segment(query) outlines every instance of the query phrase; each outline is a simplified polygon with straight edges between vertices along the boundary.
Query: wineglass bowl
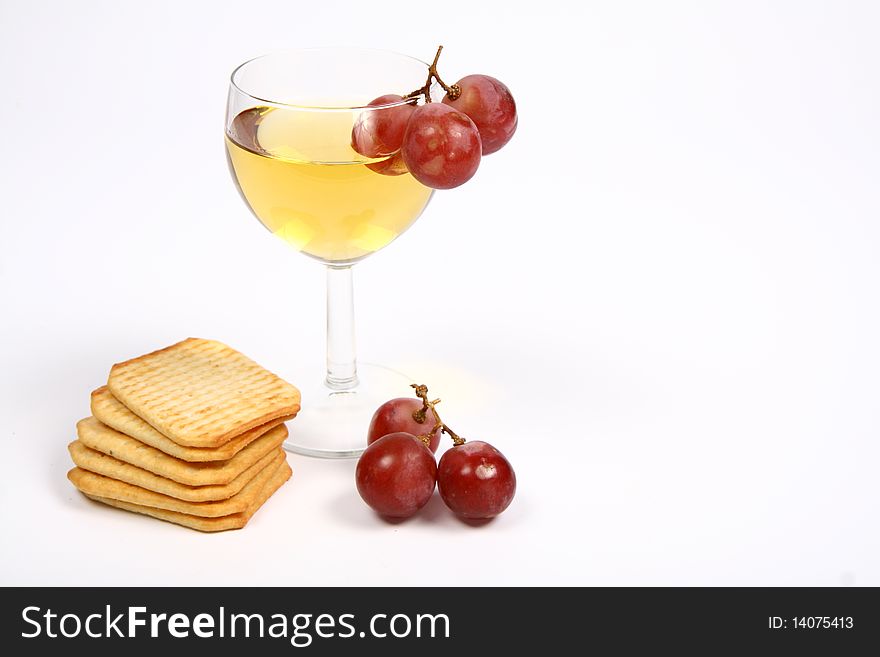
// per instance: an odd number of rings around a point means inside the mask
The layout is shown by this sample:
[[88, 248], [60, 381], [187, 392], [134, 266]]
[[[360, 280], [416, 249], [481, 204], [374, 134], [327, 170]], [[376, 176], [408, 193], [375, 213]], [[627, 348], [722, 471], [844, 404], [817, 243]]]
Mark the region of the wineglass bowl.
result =
[[[313, 48], [272, 53], [247, 61], [232, 72], [226, 111], [226, 153], [232, 177], [244, 201], [263, 226], [296, 249], [326, 265], [327, 274], [327, 366], [323, 384], [296, 381], [303, 391], [303, 406], [285, 448], [317, 457], [357, 457], [366, 445], [366, 432], [372, 412], [387, 399], [403, 395], [411, 379], [388, 368], [358, 364], [355, 351], [352, 265], [395, 241], [421, 214], [434, 192], [394, 164], [396, 153], [360, 154], [352, 145], [355, 126], [382, 123], [409, 102], [402, 97], [424, 84], [428, 64], [417, 59], [388, 51], [355, 48]], [[371, 101], [388, 93], [401, 97], [372, 105]], [[440, 90], [431, 88], [432, 97]]]

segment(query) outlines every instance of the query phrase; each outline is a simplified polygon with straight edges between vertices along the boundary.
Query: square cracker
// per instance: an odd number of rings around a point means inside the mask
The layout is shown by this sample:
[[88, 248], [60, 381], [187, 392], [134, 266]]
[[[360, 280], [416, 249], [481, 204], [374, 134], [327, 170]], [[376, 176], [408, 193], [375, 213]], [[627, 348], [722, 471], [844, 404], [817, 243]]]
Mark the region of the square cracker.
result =
[[282, 424], [272, 429], [243, 449], [230, 459], [223, 461], [192, 463], [176, 458], [102, 424], [92, 416], [77, 422], [77, 434], [80, 441], [89, 447], [152, 473], [190, 486], [219, 485], [228, 484], [268, 453], [280, 447], [287, 435], [286, 426]]
[[124, 405], [115, 398], [106, 386], [102, 386], [91, 393], [91, 410], [94, 417], [104, 424], [120, 432], [137, 439], [170, 455], [191, 462], [198, 462], [228, 460], [246, 446], [275, 426], [295, 417], [291, 414], [268, 422], [240, 434], [219, 447], [190, 447], [179, 445], [162, 434], [149, 424], [133, 413]]
[[195, 338], [190, 338], [171, 346], [115, 365], [111, 369], [107, 385], [114, 397], [160, 432], [180, 445], [195, 447], [217, 447], [249, 429], [284, 416], [296, 414], [300, 407], [300, 393], [296, 388], [240, 353], [219, 342]]
[[76, 467], [68, 472], [68, 479], [82, 492], [93, 497], [109, 498], [114, 500], [203, 517], [217, 517], [246, 512], [275, 471], [286, 458], [282, 449], [273, 454], [271, 461], [236, 494], [224, 500], [201, 502], [184, 501]]
[[254, 500], [252, 506], [244, 512], [215, 518], [206, 518], [184, 513], [135, 504], [98, 496], [86, 495], [93, 500], [122, 509], [143, 514], [204, 532], [215, 532], [241, 528], [245, 526], [253, 515], [274, 492], [290, 478], [292, 472], [285, 460], [280, 465], [273, 475]]
[[75, 465], [82, 469], [181, 500], [192, 502], [206, 502], [227, 499], [236, 494], [277, 456], [277, 452], [269, 452], [228, 484], [220, 485], [189, 486], [155, 474], [88, 447], [80, 439], [68, 444], [68, 450]]

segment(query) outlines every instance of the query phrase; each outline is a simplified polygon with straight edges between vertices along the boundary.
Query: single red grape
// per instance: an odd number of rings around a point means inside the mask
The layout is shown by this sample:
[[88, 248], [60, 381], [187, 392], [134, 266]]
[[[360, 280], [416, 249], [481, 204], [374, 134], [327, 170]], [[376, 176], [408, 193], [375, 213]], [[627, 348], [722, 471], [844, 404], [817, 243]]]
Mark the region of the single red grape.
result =
[[384, 403], [376, 410], [369, 425], [367, 441], [368, 445], [390, 433], [399, 432], [406, 432], [413, 435], [430, 434], [430, 451], [435, 454], [441, 438], [441, 429], [431, 432], [437, 421], [433, 411], [429, 409], [426, 414], [424, 423], [417, 422], [413, 414], [423, 408], [422, 400], [414, 398], [396, 398]]
[[449, 449], [445, 452], [440, 460], [437, 476], [438, 486], [442, 499], [451, 510], [463, 518], [476, 519], [492, 518], [503, 512], [510, 504], [514, 496], [516, 488], [516, 478], [512, 467], [502, 453], [487, 443], [479, 441], [465, 443]]
[[432, 496], [436, 482], [437, 466], [433, 455], [423, 442], [410, 433], [396, 432], [385, 436], [370, 444], [361, 456], [356, 467], [356, 482], [358, 491], [365, 502], [378, 513], [392, 518], [405, 518], [411, 516], [427, 503]]
[[508, 87], [493, 77], [475, 74], [466, 76], [456, 83], [461, 89], [461, 95], [452, 101], [447, 95], [442, 102], [466, 114], [477, 125], [482, 141], [482, 154], [486, 155], [497, 151], [508, 142], [516, 130], [518, 120], [515, 101]]
[[374, 107], [378, 109], [364, 109], [360, 114], [352, 129], [352, 147], [361, 155], [371, 158], [385, 157], [395, 154], [401, 147], [409, 119], [416, 107], [410, 103], [400, 104], [404, 97], [394, 94], [386, 94], [371, 101], [367, 107]]
[[461, 112], [440, 103], [430, 103], [416, 108], [411, 115], [401, 150], [405, 164], [413, 176], [424, 185], [437, 189], [447, 189], [459, 186], [471, 178], [479, 166], [482, 149], [479, 132], [471, 119]]

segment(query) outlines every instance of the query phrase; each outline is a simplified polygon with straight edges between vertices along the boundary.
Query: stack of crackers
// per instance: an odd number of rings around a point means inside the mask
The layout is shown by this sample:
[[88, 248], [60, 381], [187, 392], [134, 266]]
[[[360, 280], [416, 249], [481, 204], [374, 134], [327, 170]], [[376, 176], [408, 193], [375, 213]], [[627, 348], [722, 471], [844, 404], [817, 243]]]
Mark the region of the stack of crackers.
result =
[[202, 531], [219, 531], [242, 528], [267, 499], [292, 476], [282, 446], [288, 434], [284, 422], [294, 417], [301, 407], [299, 390], [231, 348], [215, 341], [191, 338], [172, 346], [113, 366], [107, 384], [91, 394], [91, 416], [77, 423], [77, 439], [68, 448], [76, 467], [67, 474], [71, 482], [88, 497], [111, 506], [143, 514]]

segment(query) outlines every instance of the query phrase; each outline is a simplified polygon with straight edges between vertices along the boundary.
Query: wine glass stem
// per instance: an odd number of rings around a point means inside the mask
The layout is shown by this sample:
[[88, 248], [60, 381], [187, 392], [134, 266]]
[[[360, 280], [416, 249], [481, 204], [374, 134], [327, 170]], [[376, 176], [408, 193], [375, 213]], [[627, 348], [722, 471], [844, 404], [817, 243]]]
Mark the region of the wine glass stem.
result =
[[353, 283], [351, 265], [343, 266], [327, 265], [327, 373], [325, 383], [332, 390], [352, 390], [358, 385], [354, 326]]

